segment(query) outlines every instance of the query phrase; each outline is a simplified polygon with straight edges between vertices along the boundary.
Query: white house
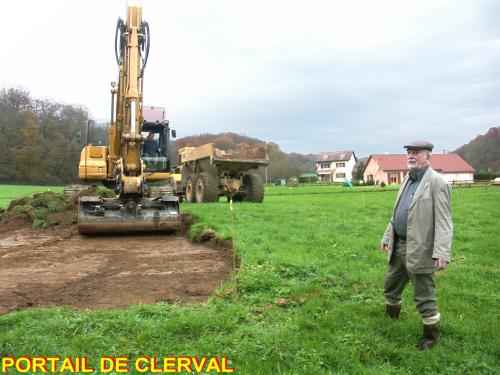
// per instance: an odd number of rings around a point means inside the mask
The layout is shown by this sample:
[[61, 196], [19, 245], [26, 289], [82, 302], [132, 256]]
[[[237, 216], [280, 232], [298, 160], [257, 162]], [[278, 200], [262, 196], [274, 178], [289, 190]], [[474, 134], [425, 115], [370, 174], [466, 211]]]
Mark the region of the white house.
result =
[[345, 179], [350, 180], [353, 178], [352, 173], [353, 169], [357, 162], [357, 159], [353, 150], [347, 150], [349, 151], [320, 152], [316, 160], [316, 171], [318, 175], [318, 180], [321, 182], [344, 182]]

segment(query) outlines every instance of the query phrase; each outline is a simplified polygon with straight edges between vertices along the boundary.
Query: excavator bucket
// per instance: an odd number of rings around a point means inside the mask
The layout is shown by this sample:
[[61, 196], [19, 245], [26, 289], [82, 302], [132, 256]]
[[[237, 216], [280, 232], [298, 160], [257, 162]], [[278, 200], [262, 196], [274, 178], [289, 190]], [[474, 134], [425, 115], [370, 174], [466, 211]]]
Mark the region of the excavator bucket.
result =
[[101, 198], [94, 196], [79, 197], [78, 212], [78, 231], [82, 234], [112, 233], [152, 232], [171, 231], [175, 231], [181, 226], [181, 217], [179, 211], [178, 197], [165, 195], [154, 199], [147, 198], [143, 198], [136, 200], [131, 199], [129, 200], [114, 198]]

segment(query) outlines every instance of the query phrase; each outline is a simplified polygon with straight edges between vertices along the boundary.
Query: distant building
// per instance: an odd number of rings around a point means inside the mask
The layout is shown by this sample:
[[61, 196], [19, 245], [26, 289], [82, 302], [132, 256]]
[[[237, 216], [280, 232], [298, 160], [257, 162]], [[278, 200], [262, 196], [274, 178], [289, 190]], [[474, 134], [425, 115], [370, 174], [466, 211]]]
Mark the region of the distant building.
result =
[[282, 186], [286, 185], [286, 180], [284, 179], [276, 179], [272, 180], [272, 182], [273, 184], [278, 186]]
[[[383, 182], [386, 184], [400, 184], [408, 172], [407, 161], [407, 154], [371, 154], [367, 162], [363, 174], [364, 181], [374, 180], [377, 185]], [[450, 153], [448, 154], [431, 154], [430, 163], [431, 167], [442, 175], [447, 182], [451, 183], [473, 183], [474, 179], [473, 174], [476, 170], [471, 166], [457, 154]]]
[[357, 162], [357, 159], [353, 150], [347, 150], [349, 151], [320, 152], [316, 160], [316, 171], [318, 175], [318, 181], [323, 182], [344, 182], [345, 179], [350, 180], [353, 178], [352, 173], [353, 169]]

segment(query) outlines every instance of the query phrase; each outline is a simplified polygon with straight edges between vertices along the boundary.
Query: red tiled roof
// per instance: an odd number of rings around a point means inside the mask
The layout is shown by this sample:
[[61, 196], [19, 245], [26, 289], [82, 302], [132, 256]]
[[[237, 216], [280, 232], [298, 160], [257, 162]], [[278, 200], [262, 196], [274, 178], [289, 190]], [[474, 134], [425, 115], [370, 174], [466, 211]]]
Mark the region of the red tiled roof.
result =
[[431, 160], [430, 158], [432, 168], [438, 171], [447, 173], [458, 172], [466, 173], [469, 172], [475, 172], [475, 169], [457, 154], [451, 153], [449, 154], [431, 154]]
[[[448, 154], [431, 154], [430, 164], [433, 169], [439, 172], [448, 173], [464, 173], [475, 172], [475, 169], [471, 166], [457, 154], [450, 153]], [[403, 171], [407, 170], [407, 158], [406, 154], [372, 154], [369, 159], [374, 159], [380, 167], [382, 169], [386, 171]]]
[[[373, 159], [378, 164], [380, 168], [386, 171], [404, 170], [408, 170], [407, 163], [407, 159], [405, 154], [372, 154], [369, 159]], [[367, 164], [368, 166], [368, 161]]]

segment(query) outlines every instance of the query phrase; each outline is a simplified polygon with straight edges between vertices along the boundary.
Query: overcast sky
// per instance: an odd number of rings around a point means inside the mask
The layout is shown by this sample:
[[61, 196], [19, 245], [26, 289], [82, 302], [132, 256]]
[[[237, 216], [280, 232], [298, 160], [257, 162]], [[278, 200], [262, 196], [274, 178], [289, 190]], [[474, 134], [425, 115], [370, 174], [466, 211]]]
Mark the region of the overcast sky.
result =
[[[419, 1], [319, 1], [235, 0], [163, 1], [143, 0], [143, 18], [149, 22], [151, 33], [151, 50], [145, 75], [144, 104], [166, 106], [169, 120], [179, 137], [203, 133], [234, 132], [277, 143], [287, 152], [311, 153], [351, 149], [359, 156], [388, 152], [403, 152], [402, 146], [408, 139], [423, 138], [435, 143], [437, 152], [455, 149], [500, 122], [500, 2], [479, 0]], [[125, 0], [55, 1], [16, 0], [1, 2], [3, 34], [0, 50], [0, 83], [2, 87], [20, 87], [28, 90], [36, 97], [44, 97], [69, 104], [83, 104], [95, 120], [109, 120], [110, 82], [118, 80], [114, 53], [114, 35], [117, 17], [125, 18]]]

